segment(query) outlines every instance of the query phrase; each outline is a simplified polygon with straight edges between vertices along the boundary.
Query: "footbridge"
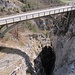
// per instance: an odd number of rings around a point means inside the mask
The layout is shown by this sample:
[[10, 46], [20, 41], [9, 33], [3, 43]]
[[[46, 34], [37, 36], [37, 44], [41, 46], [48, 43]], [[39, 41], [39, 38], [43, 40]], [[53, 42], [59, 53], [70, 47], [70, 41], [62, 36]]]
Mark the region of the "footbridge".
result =
[[[9, 24], [9, 25], [14, 23], [17, 23], [21, 21], [28, 20], [32, 19], [46, 16], [50, 15], [55, 14], [66, 12], [75, 10], [75, 5], [68, 5], [64, 6], [56, 7], [45, 9], [39, 10], [28, 12], [26, 12], [24, 13], [11, 16], [0, 18], [0, 29], [4, 26]], [[0, 35], [0, 37], [4, 35], [6, 31], [7, 32], [10, 28], [14, 27], [12, 26], [11, 27], [4, 31], [2, 35]], [[17, 24], [13, 25], [15, 26]]]

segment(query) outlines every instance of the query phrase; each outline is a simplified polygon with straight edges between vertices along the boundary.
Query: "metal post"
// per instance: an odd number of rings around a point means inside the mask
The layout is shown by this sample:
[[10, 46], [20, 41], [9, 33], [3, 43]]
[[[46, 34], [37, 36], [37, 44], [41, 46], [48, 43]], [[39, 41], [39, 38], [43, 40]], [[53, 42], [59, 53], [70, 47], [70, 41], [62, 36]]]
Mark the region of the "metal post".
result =
[[34, 17], [33, 13], [32, 15], [31, 13], [32, 17], [33, 19]]
[[55, 15], [55, 11], [54, 9], [54, 13]]
[[59, 8], [59, 12], [60, 14], [60, 10]]
[[27, 14], [26, 16], [26, 21], [27, 19]]
[[7, 25], [7, 20], [5, 18], [6, 23]]
[[38, 12], [38, 16], [39, 18], [39, 14]]
[[20, 16], [20, 20], [21, 22], [21, 18]]
[[12, 18], [13, 20], [13, 24], [14, 22], [14, 18]]
[[44, 15], [45, 17], [45, 13], [44, 11]]
[[49, 14], [50, 16], [50, 12], [49, 10]]
[[18, 24], [17, 26], [17, 40], [18, 38]]
[[63, 11], [64, 13], [64, 8]]

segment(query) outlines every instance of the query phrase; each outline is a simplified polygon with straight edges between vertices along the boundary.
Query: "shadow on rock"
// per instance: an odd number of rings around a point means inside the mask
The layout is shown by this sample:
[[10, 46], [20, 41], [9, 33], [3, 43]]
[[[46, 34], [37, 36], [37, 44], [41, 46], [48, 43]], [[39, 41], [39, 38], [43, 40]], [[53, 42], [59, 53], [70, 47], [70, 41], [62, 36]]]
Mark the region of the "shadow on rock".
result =
[[[25, 62], [28, 68], [28, 70], [31, 75], [35, 75], [34, 72], [34, 68], [33, 70], [32, 63], [30, 61], [29, 57], [26, 53], [21, 51], [22, 50], [10, 48], [4, 47], [0, 47], [0, 52], [10, 54], [17, 54], [21, 56], [25, 59]], [[2, 51], [2, 49], [3, 49], [3, 50]], [[5, 49], [7, 50], [4, 50]]]
[[38, 56], [34, 61], [36, 74], [39, 75], [52, 75], [55, 65], [55, 61], [56, 57], [54, 52], [50, 46], [49, 47], [45, 46], [46, 47], [42, 48], [42, 50]]

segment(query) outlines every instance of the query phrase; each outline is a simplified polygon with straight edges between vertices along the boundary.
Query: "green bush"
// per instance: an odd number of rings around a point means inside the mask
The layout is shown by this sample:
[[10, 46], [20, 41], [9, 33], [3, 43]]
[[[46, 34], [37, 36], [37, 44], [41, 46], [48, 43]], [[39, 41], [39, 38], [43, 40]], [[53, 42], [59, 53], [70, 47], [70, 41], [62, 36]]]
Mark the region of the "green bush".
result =
[[30, 4], [26, 3], [28, 4], [26, 4], [22, 7], [22, 11], [24, 12], [28, 11], [26, 10], [29, 9], [31, 7]]

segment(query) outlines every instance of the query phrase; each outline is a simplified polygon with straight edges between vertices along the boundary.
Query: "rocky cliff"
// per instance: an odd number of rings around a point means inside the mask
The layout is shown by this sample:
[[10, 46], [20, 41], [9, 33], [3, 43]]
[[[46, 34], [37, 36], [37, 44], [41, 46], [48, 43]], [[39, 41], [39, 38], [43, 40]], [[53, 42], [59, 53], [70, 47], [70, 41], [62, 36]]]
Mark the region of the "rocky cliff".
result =
[[[65, 75], [69, 74], [70, 75], [75, 74], [75, 42], [75, 16], [74, 12], [75, 11], [63, 14], [54, 15], [38, 19], [35, 19], [33, 22], [31, 19], [32, 24], [34, 24], [38, 27], [40, 31], [38, 33], [32, 32], [26, 29], [26, 27], [23, 31], [23, 28], [19, 27], [18, 36], [18, 38], [16, 38], [17, 36], [14, 35], [16, 35], [15, 32], [10, 31], [9, 34], [10, 38], [4, 37], [0, 42], [1, 47], [0, 48], [0, 75], [15, 75], [13, 74], [22, 75], [49, 75], [47, 74], [54, 75]], [[27, 23], [25, 24], [29, 24], [31, 23]], [[67, 19], [68, 16], [68, 21]], [[24, 24], [23, 22], [22, 24]]]
[[[71, 11], [73, 12], [69, 12], [60, 14], [52, 15], [45, 17], [33, 20], [27, 21], [22, 22], [13, 29], [11, 31], [7, 32], [5, 36], [2, 38], [0, 38], [0, 75], [53, 75], [74, 75], [75, 73], [75, 11]], [[19, 3], [14, 3], [14, 0], [10, 1], [2, 0], [0, 2], [3, 7], [0, 7], [4, 9], [3, 11], [1, 8], [1, 11], [5, 14], [7, 14], [3, 12], [7, 11], [12, 8], [13, 10], [14, 8], [14, 7], [18, 8], [22, 7], [17, 4], [19, 4], [23, 5], [23, 0], [20, 1], [22, 2], [19, 2], [19, 0], [17, 0], [18, 2]], [[46, 0], [42, 0], [42, 3], [44, 1], [44, 3], [51, 2], [55, 3], [55, 1], [53, 0]], [[10, 3], [10, 8], [9, 6]], [[20, 8], [19, 10], [21, 10]]]

